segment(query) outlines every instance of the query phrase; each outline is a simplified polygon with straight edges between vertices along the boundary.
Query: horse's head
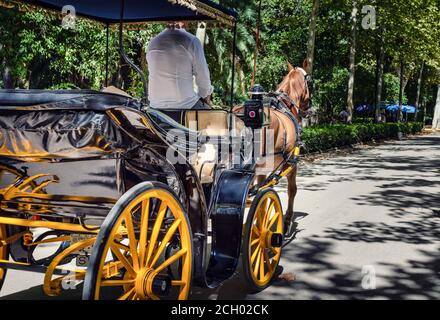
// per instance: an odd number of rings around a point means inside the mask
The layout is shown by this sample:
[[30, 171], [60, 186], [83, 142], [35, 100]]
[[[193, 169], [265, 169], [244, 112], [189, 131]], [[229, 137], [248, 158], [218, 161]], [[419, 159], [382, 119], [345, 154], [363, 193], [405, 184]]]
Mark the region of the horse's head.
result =
[[307, 72], [308, 68], [307, 58], [303, 64], [303, 68], [294, 68], [289, 62], [288, 65], [289, 72], [277, 89], [277, 91], [286, 94], [290, 101], [286, 102], [293, 113], [297, 116], [309, 116], [314, 113], [312, 104], [313, 86], [313, 81], [311, 77]]

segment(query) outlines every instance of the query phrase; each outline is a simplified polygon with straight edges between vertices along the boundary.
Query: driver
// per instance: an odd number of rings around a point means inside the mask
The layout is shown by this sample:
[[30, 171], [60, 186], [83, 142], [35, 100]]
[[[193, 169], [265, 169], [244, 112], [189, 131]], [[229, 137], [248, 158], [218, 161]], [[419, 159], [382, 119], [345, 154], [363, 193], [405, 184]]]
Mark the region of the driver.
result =
[[[151, 107], [159, 109], [210, 109], [210, 97], [213, 91], [210, 79], [210, 75], [203, 48], [199, 39], [195, 36], [185, 30], [186, 23], [182, 22], [174, 23], [168, 23], [167, 28], [152, 40], [149, 45], [147, 53], [147, 57], [149, 72], [149, 98]], [[198, 89], [194, 90], [194, 82]]]

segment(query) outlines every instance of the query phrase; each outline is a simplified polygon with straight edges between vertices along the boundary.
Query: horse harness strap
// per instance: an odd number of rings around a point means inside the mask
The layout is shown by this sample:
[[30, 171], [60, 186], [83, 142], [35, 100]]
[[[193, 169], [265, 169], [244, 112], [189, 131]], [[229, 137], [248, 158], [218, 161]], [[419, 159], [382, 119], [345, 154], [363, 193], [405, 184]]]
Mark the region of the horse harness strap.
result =
[[293, 101], [285, 94], [281, 92], [278, 92], [274, 94], [274, 99], [272, 99], [272, 105], [276, 110], [281, 112], [284, 114], [294, 123], [296, 135], [296, 140], [295, 145], [298, 145], [297, 146], [301, 144], [301, 131], [299, 122], [297, 118], [293, 113], [287, 104], [286, 100], [290, 102], [292, 106], [296, 109], [298, 108], [295, 103], [294, 101]]

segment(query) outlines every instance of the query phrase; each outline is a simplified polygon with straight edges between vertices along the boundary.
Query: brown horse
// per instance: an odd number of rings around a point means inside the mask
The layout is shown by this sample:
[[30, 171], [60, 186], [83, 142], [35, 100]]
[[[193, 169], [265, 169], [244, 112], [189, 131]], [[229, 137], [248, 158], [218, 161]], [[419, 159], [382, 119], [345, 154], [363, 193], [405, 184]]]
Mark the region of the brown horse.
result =
[[[278, 87], [277, 92], [281, 94], [279, 98], [290, 110], [296, 118], [298, 123], [301, 123], [301, 115], [305, 114], [311, 110], [311, 99], [312, 91], [310, 85], [310, 78], [307, 73], [308, 68], [307, 61], [304, 61], [303, 68], [294, 68], [289, 62], [288, 67], [288, 73]], [[274, 170], [282, 163], [283, 159], [282, 153], [287, 154], [293, 151], [297, 145], [297, 131], [293, 122], [287, 115], [271, 108], [270, 113], [270, 123], [269, 127], [272, 131], [274, 139], [274, 146], [273, 150], [276, 155], [268, 161], [263, 161], [262, 165], [257, 166], [257, 183], [259, 184], [264, 181], [268, 173]], [[297, 191], [297, 184], [296, 180], [297, 172], [296, 166], [287, 177], [288, 183], [288, 205], [285, 220], [287, 225], [291, 223], [294, 212], [294, 201]], [[243, 107], [237, 107], [234, 111], [238, 113], [243, 112]]]

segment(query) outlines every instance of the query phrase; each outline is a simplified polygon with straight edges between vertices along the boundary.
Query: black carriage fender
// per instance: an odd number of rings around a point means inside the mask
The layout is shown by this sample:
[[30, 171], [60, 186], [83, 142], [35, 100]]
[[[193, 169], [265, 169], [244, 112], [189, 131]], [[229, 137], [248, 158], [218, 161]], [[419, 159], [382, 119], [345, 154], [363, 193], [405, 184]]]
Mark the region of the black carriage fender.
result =
[[212, 288], [217, 286], [232, 276], [236, 269], [239, 261], [242, 239], [243, 221], [249, 189], [254, 177], [254, 172], [235, 170], [227, 170], [222, 172], [221, 176], [217, 182], [212, 205], [211, 203], [210, 217], [212, 224], [212, 243], [211, 254], [206, 274], [207, 285]]

